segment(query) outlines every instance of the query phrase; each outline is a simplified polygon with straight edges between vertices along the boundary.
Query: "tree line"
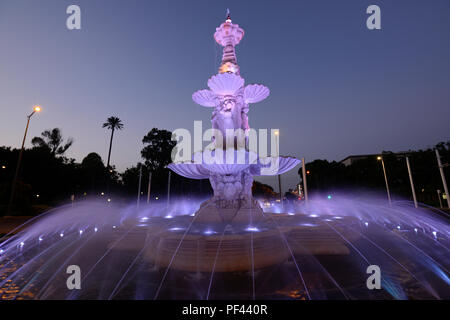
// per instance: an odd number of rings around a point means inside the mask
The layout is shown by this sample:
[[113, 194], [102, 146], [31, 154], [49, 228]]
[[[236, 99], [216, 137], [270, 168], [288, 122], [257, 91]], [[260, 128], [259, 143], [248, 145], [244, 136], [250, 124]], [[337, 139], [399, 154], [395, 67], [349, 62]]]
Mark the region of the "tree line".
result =
[[[36, 214], [56, 205], [69, 202], [73, 194], [75, 201], [92, 197], [103, 197], [118, 202], [128, 202], [130, 197], [136, 199], [140, 173], [141, 175], [141, 200], [146, 201], [149, 180], [151, 177], [151, 201], [166, 199], [169, 171], [166, 167], [171, 161], [171, 153], [176, 144], [170, 131], [153, 128], [142, 139], [143, 147], [141, 151], [142, 161], [119, 173], [114, 166], [110, 164], [114, 133], [125, 128], [119, 117], [109, 117], [102, 126], [111, 131], [107, 161], [104, 163], [100, 155], [94, 152], [87, 154], [80, 163], [64, 155], [74, 142], [72, 138], [64, 139], [59, 128], [42, 131], [41, 136], [32, 138], [32, 147], [24, 150], [23, 158], [16, 187], [13, 212], [17, 214]], [[385, 192], [385, 184], [381, 165], [375, 156], [370, 156], [347, 165], [335, 161], [315, 160], [306, 164], [308, 189], [311, 194], [326, 194], [348, 190], [354, 193], [370, 191]], [[434, 150], [430, 148], [425, 150], [409, 151], [409, 155], [418, 201], [434, 205], [438, 205], [437, 190], [443, 188], [438, 170]], [[392, 194], [411, 199], [409, 179], [404, 158], [392, 152], [382, 152], [383, 157]], [[2, 146], [0, 150], [0, 216], [5, 214], [11, 190], [11, 184], [20, 150]], [[172, 173], [170, 187], [172, 197], [197, 198], [206, 198], [212, 196], [212, 190], [208, 180], [191, 180]], [[272, 187], [255, 181], [253, 187], [254, 196], [261, 199], [274, 200], [277, 196]], [[441, 154], [443, 163], [448, 163], [450, 159], [450, 142], [441, 142], [435, 146]], [[302, 168], [298, 170], [301, 184]], [[291, 194], [287, 193], [284, 197], [288, 198]]]
[[[64, 155], [74, 142], [72, 138], [64, 139], [59, 127], [42, 132], [40, 137], [31, 138], [32, 147], [24, 150], [23, 157], [16, 186], [13, 210], [13, 214], [32, 215], [42, 212], [51, 207], [64, 203], [68, 203], [73, 195], [76, 201], [93, 197], [104, 197], [105, 201], [111, 199], [116, 202], [127, 201], [129, 197], [136, 197], [138, 186], [140, 168], [142, 167], [142, 195], [145, 199], [148, 183], [149, 173], [152, 172], [151, 188], [152, 198], [158, 198], [162, 200], [166, 197], [169, 171], [164, 167], [171, 162], [171, 152], [176, 142], [171, 140], [171, 132], [154, 128], [147, 133], [142, 139], [143, 147], [141, 154], [143, 161], [120, 173], [116, 170], [115, 166], [110, 164], [114, 133], [124, 128], [122, 121], [117, 117], [109, 117], [102, 126], [111, 131], [108, 155], [106, 166], [99, 154], [92, 152], [85, 156], [80, 163]], [[6, 213], [13, 178], [20, 150], [2, 146], [0, 150], [0, 216]], [[208, 180], [193, 180], [184, 178], [174, 174], [171, 178], [171, 196], [207, 197], [212, 193]]]
[[[323, 160], [315, 160], [305, 165], [308, 192], [325, 196], [334, 192], [341, 192], [346, 190], [356, 193], [378, 192], [385, 193], [386, 187], [381, 163], [376, 156], [382, 156], [385, 165], [389, 187], [392, 195], [397, 198], [412, 199], [412, 195], [409, 177], [404, 154], [384, 151], [380, 154], [369, 156], [355, 161], [347, 166], [340, 162]], [[406, 153], [409, 158], [413, 180], [418, 201], [432, 205], [439, 205], [437, 190], [444, 192], [441, 178], [434, 149], [438, 150], [443, 164], [450, 162], [450, 141], [438, 143], [435, 147], [422, 150], [410, 150]], [[302, 181], [302, 168], [298, 172]]]

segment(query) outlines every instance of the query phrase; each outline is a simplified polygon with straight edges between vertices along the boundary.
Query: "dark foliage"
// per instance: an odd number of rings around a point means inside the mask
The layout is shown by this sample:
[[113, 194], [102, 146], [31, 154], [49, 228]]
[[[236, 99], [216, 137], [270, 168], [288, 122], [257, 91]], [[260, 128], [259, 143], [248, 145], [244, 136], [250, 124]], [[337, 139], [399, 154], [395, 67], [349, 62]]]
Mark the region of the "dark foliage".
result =
[[[385, 192], [385, 182], [381, 164], [375, 155], [364, 159], [358, 160], [348, 166], [334, 161], [329, 163], [327, 160], [316, 160], [306, 164], [308, 191], [311, 193], [318, 193], [323, 194], [346, 190], [359, 191], [363, 192], [377, 190], [380, 192]], [[408, 153], [418, 201], [434, 205], [438, 204], [437, 189], [443, 189], [434, 149], [425, 149], [427, 150], [409, 151]], [[412, 200], [410, 184], [405, 157], [402, 155], [389, 152], [383, 152], [382, 154], [386, 169], [390, 191], [393, 195]], [[450, 159], [450, 142], [444, 143], [442, 142], [435, 146], [439, 151], [443, 163], [449, 163]], [[302, 167], [298, 171], [301, 180], [302, 178]]]

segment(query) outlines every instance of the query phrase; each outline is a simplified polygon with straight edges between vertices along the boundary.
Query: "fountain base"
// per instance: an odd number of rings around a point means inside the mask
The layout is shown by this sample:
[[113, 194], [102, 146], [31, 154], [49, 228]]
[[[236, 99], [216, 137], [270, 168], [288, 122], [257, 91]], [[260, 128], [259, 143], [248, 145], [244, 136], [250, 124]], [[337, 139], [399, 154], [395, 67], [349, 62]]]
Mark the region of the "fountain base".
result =
[[226, 200], [218, 197], [214, 197], [202, 203], [199, 209], [195, 214], [195, 221], [198, 222], [223, 223], [229, 223], [233, 222], [238, 223], [247, 223], [251, 225], [258, 223], [264, 218], [264, 213], [257, 200], [250, 196], [246, 195], [239, 199], [231, 200]]
[[[344, 242], [335, 231], [326, 224], [313, 224], [311, 218], [301, 215], [292, 216], [284, 214], [263, 213], [259, 206], [255, 208], [238, 208], [231, 214], [223, 208], [217, 208], [213, 198], [204, 203], [194, 217], [184, 216], [172, 219], [163, 219], [159, 222], [153, 223], [128, 236], [115, 245], [115, 250], [135, 250], [135, 242], [147, 241], [146, 249], [144, 255], [145, 260], [157, 269], [169, 268], [173, 270], [192, 272], [237, 272], [261, 269], [294, 260], [298, 257], [305, 255], [348, 255], [350, 251]], [[342, 223], [336, 228], [346, 235], [347, 239], [356, 240], [354, 233], [349, 233]], [[350, 218], [345, 222], [351, 225], [357, 222]], [[186, 228], [174, 228], [173, 225], [187, 225]], [[150, 239], [145, 240], [147, 234], [156, 235]], [[233, 217], [229, 222], [227, 214]], [[251, 217], [253, 224], [247, 223]]]

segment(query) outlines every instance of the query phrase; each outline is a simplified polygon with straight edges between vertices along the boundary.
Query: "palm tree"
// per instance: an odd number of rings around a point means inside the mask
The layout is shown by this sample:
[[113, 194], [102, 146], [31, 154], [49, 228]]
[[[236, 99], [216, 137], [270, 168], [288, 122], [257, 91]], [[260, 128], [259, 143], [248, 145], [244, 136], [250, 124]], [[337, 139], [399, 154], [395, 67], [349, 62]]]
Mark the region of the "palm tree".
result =
[[120, 130], [123, 128], [123, 124], [121, 120], [117, 117], [112, 116], [107, 119], [107, 120], [102, 126], [103, 128], [107, 127], [105, 128], [111, 129], [111, 134], [109, 150], [107, 162], [107, 168], [109, 171], [110, 158], [112, 146], [112, 144], [114, 132], [116, 129]]
[[71, 138], [67, 139], [65, 145], [62, 136], [60, 128], [55, 128], [51, 130], [46, 130], [40, 134], [43, 137], [33, 137], [32, 142], [33, 146], [48, 149], [52, 155], [57, 156], [62, 156], [73, 143], [73, 139]]

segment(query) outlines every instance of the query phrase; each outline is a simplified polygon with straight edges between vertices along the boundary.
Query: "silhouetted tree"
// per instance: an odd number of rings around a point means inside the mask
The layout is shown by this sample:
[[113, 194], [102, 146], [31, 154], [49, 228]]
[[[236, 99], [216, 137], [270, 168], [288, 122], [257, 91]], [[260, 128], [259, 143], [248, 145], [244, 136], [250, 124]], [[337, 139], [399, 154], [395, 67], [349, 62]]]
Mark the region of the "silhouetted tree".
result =
[[120, 130], [121, 130], [124, 126], [121, 120], [117, 117], [112, 116], [107, 119], [107, 120], [102, 126], [103, 128], [107, 127], [106, 128], [111, 130], [110, 144], [109, 149], [107, 162], [107, 166], [106, 166], [109, 170], [110, 164], [110, 158], [112, 146], [113, 138], [115, 129]]
[[32, 140], [33, 147], [46, 148], [49, 150], [52, 155], [57, 156], [63, 155], [67, 150], [73, 143], [73, 139], [71, 138], [67, 139], [66, 143], [64, 143], [64, 139], [62, 137], [61, 131], [58, 127], [51, 130], [46, 130], [40, 134], [43, 137], [34, 137]]
[[92, 152], [87, 155], [82, 161], [80, 166], [82, 179], [86, 182], [89, 181], [89, 184], [85, 187], [88, 187], [90, 191], [95, 191], [100, 188], [104, 188], [105, 182], [108, 175], [108, 171], [106, 167], [105, 167], [101, 158], [97, 153]]
[[255, 180], [253, 182], [252, 189], [252, 193], [255, 198], [262, 198], [268, 200], [274, 200], [277, 194], [274, 191], [272, 187], [266, 184], [264, 184]]
[[141, 152], [142, 158], [146, 159], [145, 160], [145, 164], [150, 171], [154, 172], [159, 169], [163, 168], [172, 162], [171, 157], [171, 153], [177, 142], [172, 140], [172, 132], [155, 128], [150, 131], [149, 131], [142, 141], [145, 145]]

